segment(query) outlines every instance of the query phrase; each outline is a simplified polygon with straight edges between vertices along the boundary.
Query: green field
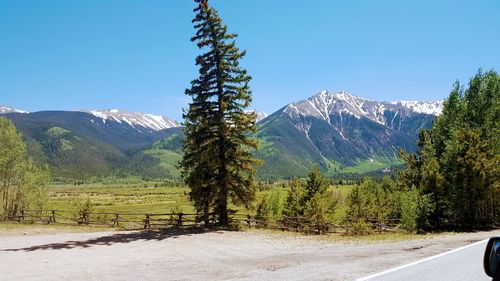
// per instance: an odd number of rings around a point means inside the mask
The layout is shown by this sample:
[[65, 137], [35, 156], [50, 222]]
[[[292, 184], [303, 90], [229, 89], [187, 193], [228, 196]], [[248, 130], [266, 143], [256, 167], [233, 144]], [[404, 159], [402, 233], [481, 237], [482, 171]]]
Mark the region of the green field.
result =
[[[70, 185], [52, 185], [49, 190], [49, 208], [51, 209], [72, 211], [76, 210], [78, 204], [88, 199], [90, 199], [95, 207], [95, 211], [99, 212], [140, 213], [169, 213], [174, 209], [179, 210], [185, 213], [194, 213], [195, 210], [188, 197], [189, 188], [181, 186], [157, 187], [160, 183], [143, 183], [141, 184], [112, 184], [106, 185], [102, 184]], [[246, 214], [255, 212], [251, 209], [246, 209], [242, 207], [231, 205], [230, 208], [240, 214]], [[258, 192], [256, 201], [266, 194], [271, 194], [275, 189], [284, 190], [280, 187], [274, 187], [267, 190]]]
[[[145, 227], [146, 219], [153, 224], [176, 223], [179, 213], [184, 213], [184, 222], [188, 224], [194, 221], [195, 209], [189, 199], [189, 188], [170, 182], [146, 182], [118, 183], [100, 183], [75, 185], [63, 184], [54, 184], [50, 186], [48, 193], [48, 204], [43, 212], [35, 210], [26, 210], [24, 219], [29, 222], [33, 218], [42, 219], [43, 223], [48, 223], [50, 215], [54, 215], [58, 223], [74, 225], [77, 221], [84, 224], [82, 214], [87, 213], [90, 224], [110, 227], [115, 225], [114, 220], [119, 221], [119, 226], [123, 228], [140, 228]], [[255, 216], [257, 207], [264, 197], [271, 207], [270, 213], [266, 215], [271, 222], [281, 220], [288, 192], [288, 184], [284, 181], [272, 183], [260, 183], [254, 200], [249, 208], [241, 206], [229, 205], [233, 218], [237, 220], [243, 220], [248, 214]], [[330, 185], [329, 190], [334, 193], [338, 201], [334, 211], [330, 216], [333, 223], [342, 224], [346, 213], [346, 198], [352, 187], [348, 185], [344, 186]]]
[[187, 195], [189, 189], [182, 187], [154, 187], [154, 183], [139, 185], [103, 185], [95, 184], [74, 186], [72, 185], [56, 185], [51, 187], [49, 191], [49, 205], [51, 209], [74, 211], [79, 203], [90, 199], [98, 212], [143, 213], [166, 213], [175, 208], [179, 208], [186, 213], [191, 213], [195, 211], [190, 203]]
[[[90, 199], [95, 207], [95, 212], [128, 213], [170, 213], [173, 209], [179, 210], [185, 213], [194, 213], [195, 210], [188, 198], [189, 188], [180, 186], [161, 186], [161, 183], [149, 182], [144, 183], [128, 184], [96, 184], [74, 185], [52, 185], [49, 190], [49, 208], [52, 209], [70, 211], [76, 211], [78, 204], [88, 199]], [[278, 193], [285, 199], [287, 188], [280, 185], [274, 185], [272, 186], [265, 186], [262, 191], [258, 191], [254, 205], [256, 205], [261, 198], [266, 195], [270, 196], [274, 193]], [[347, 195], [352, 186], [330, 186], [330, 190], [336, 192], [339, 199], [339, 204], [338, 209], [340, 214], [343, 213], [343, 206]], [[243, 207], [231, 205], [230, 209], [237, 211], [238, 214], [255, 214], [254, 208], [246, 209]]]

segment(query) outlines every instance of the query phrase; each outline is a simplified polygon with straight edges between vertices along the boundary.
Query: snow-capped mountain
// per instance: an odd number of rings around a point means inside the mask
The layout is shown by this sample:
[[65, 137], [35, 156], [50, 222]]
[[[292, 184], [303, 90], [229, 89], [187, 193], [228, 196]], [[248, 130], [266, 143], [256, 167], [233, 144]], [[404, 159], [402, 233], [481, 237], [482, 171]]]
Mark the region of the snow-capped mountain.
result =
[[306, 175], [310, 166], [318, 165], [326, 170], [335, 169], [340, 166], [354, 166], [360, 163], [371, 163], [375, 161], [381, 161], [385, 164], [397, 160], [397, 153], [400, 148], [410, 151], [415, 151], [419, 130], [423, 128], [429, 128], [436, 117], [435, 115], [419, 112], [425, 109], [420, 103], [420, 108], [407, 103], [403, 104], [387, 102], [380, 102], [354, 96], [344, 91], [336, 92], [323, 91], [307, 99], [292, 103], [272, 114], [261, 122], [257, 133], [258, 137], [265, 139], [265, 144], [257, 155], [265, 162], [260, 170], [261, 176], [270, 175], [277, 173], [287, 176]]
[[351, 115], [358, 119], [364, 117], [383, 125], [390, 125], [397, 115], [404, 117], [413, 113], [422, 113], [435, 115], [439, 115], [442, 109], [442, 101], [432, 102], [411, 102], [407, 101], [385, 102], [380, 102], [354, 96], [347, 92], [342, 91], [338, 92], [329, 92], [324, 90], [317, 94], [307, 99], [290, 104], [284, 109], [284, 113], [295, 119], [299, 119], [304, 116], [313, 117], [324, 120], [332, 125], [331, 119], [332, 115], [338, 116]]
[[255, 113], [256, 115], [256, 121], [259, 122], [268, 116], [268, 114], [264, 112], [260, 111], [253, 109], [255, 110], [245, 110], [246, 113]]
[[[313, 165], [318, 165], [324, 170], [330, 172], [344, 172], [343, 167], [353, 166], [362, 169], [378, 169], [387, 167], [397, 161], [397, 151], [401, 148], [410, 151], [415, 151], [420, 128], [430, 128], [442, 106], [440, 102], [380, 102], [354, 96], [346, 92], [334, 92], [322, 91], [314, 96], [285, 106], [268, 116], [264, 112], [255, 111], [259, 125], [255, 135], [261, 142], [260, 150], [256, 152], [256, 157], [265, 161], [256, 174], [260, 177], [271, 178], [306, 176]], [[64, 171], [59, 170], [72, 176], [84, 173], [90, 177], [100, 173], [108, 174], [118, 170], [132, 172], [142, 175], [150, 172], [156, 176], [161, 170], [162, 176], [178, 173], [172, 168], [165, 168], [148, 149], [164, 149], [176, 153], [182, 149], [183, 132], [178, 123], [163, 116], [125, 111], [114, 109], [66, 111], [42, 111], [33, 113], [17, 114], [11, 112], [24, 112], [2, 105], [0, 112], [12, 120], [18, 129], [26, 138], [39, 143], [43, 153], [50, 159], [55, 170], [59, 167], [65, 167]], [[89, 168], [82, 172], [82, 166]]]
[[409, 108], [416, 112], [429, 114], [438, 116], [442, 113], [443, 107], [443, 100], [439, 100], [439, 101], [430, 102], [422, 101], [394, 101], [390, 103], [398, 105], [408, 108]]
[[1, 106], [0, 104], [0, 114], [11, 113], [28, 113], [28, 112], [16, 109], [6, 106]]
[[151, 129], [155, 131], [158, 131], [170, 128], [178, 127], [180, 126], [177, 122], [166, 117], [161, 115], [145, 114], [146, 113], [132, 112], [124, 111], [116, 109], [105, 109], [101, 110], [77, 110], [83, 112], [88, 113], [100, 119], [105, 124], [108, 120], [115, 121], [119, 123], [125, 123], [135, 128], [140, 127]]

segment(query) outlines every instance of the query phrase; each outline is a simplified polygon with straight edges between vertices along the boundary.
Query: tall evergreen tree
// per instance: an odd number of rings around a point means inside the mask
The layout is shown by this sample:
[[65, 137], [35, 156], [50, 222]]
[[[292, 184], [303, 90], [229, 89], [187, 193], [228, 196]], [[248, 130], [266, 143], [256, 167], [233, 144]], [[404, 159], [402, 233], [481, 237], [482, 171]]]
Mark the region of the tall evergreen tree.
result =
[[191, 82], [191, 88], [186, 90], [186, 94], [193, 98], [185, 115], [184, 130], [186, 137], [184, 148], [184, 156], [181, 164], [185, 181], [191, 189], [190, 197], [199, 213], [201, 213], [208, 223], [208, 214], [213, 211], [217, 214], [220, 224], [228, 223], [228, 198], [235, 204], [249, 206], [254, 198], [253, 177], [255, 170], [254, 166], [259, 162], [252, 157], [252, 149], [257, 149], [258, 141], [248, 136], [250, 132], [255, 131], [255, 114], [248, 114], [243, 111], [251, 102], [251, 92], [249, 86], [250, 77], [245, 69], [239, 67], [239, 60], [244, 57], [246, 51], [239, 51], [235, 43], [236, 34], [228, 33], [226, 26], [213, 8], [209, 6], [208, 0], [195, 0], [198, 6], [193, 10], [196, 14], [193, 21], [196, 34], [191, 39], [204, 52], [196, 58], [196, 63], [199, 67], [199, 77]]
[[287, 195], [284, 208], [284, 212], [286, 216], [295, 217], [302, 215], [304, 207], [303, 204], [304, 188], [302, 183], [299, 179], [295, 178], [290, 182], [290, 190]]
[[421, 171], [422, 175], [420, 185], [420, 192], [423, 194], [429, 194], [429, 198], [434, 207], [431, 211], [429, 219], [429, 222], [433, 227], [440, 228], [444, 223], [446, 209], [447, 211], [450, 207], [448, 203], [447, 194], [444, 183], [444, 176], [441, 174], [439, 164], [436, 158], [433, 157], [422, 166]]
[[323, 174], [320, 171], [318, 166], [314, 165], [311, 170], [308, 176], [308, 178], [305, 185], [305, 193], [303, 199], [304, 204], [313, 198], [316, 193], [323, 193], [327, 190], [327, 186], [328, 186]]

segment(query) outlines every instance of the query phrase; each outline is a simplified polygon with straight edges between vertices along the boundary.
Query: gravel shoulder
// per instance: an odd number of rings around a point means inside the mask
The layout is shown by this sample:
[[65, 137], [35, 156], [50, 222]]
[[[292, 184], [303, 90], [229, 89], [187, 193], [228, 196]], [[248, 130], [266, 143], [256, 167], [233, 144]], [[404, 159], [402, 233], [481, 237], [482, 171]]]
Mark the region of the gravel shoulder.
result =
[[198, 233], [169, 233], [154, 231], [145, 232], [139, 231], [75, 233], [19, 233], [11, 232], [0, 234], [0, 280], [351, 280], [462, 246], [500, 234], [500, 229], [495, 231], [424, 236], [414, 240], [396, 241], [371, 241], [359, 239], [352, 241], [342, 239], [256, 231], [235, 232], [221, 231]]

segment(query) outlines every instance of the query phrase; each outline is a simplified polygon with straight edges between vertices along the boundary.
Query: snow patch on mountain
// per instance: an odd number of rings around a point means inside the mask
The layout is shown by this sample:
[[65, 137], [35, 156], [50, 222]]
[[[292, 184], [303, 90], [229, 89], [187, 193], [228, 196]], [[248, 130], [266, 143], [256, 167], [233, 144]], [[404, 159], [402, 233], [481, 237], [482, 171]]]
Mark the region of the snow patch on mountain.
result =
[[443, 107], [443, 100], [439, 100], [439, 101], [430, 102], [420, 101], [396, 101], [390, 102], [393, 104], [400, 105], [407, 108], [411, 109], [416, 112], [429, 114], [438, 116], [442, 113]]
[[298, 119], [302, 116], [312, 116], [326, 121], [331, 124], [330, 118], [333, 114], [337, 114], [341, 116], [346, 114], [354, 116], [356, 118], [366, 117], [380, 124], [384, 124], [383, 112], [386, 106], [381, 105], [381, 103], [367, 99], [354, 96], [349, 93], [344, 91], [336, 92], [330, 92], [323, 90], [318, 94], [307, 99], [289, 105], [285, 108], [284, 113], [288, 114], [294, 119]]
[[113, 120], [119, 123], [125, 123], [141, 131], [139, 127], [151, 129], [155, 131], [159, 131], [161, 130], [180, 126], [177, 122], [167, 118], [167, 117], [161, 115], [145, 114], [146, 113], [132, 112], [124, 111], [116, 109], [105, 109], [101, 110], [79, 110], [79, 111], [88, 113], [96, 117], [101, 119], [104, 124], [108, 120]]
[[442, 110], [442, 101], [431, 102], [409, 101], [380, 102], [355, 96], [345, 91], [335, 92], [330, 92], [323, 90], [318, 94], [306, 99], [288, 105], [283, 111], [294, 119], [299, 120], [301, 116], [306, 116], [313, 117], [324, 120], [331, 124], [330, 119], [333, 113], [341, 116], [347, 114], [351, 115], [358, 119], [364, 117], [383, 125], [386, 125], [385, 115], [385, 111], [389, 110], [397, 113], [404, 109], [408, 111], [436, 115], [440, 114]]
[[0, 114], [13, 113], [30, 113], [25, 111], [24, 111], [13, 108], [6, 106], [1, 106], [0, 104]]

